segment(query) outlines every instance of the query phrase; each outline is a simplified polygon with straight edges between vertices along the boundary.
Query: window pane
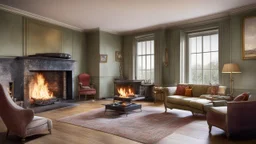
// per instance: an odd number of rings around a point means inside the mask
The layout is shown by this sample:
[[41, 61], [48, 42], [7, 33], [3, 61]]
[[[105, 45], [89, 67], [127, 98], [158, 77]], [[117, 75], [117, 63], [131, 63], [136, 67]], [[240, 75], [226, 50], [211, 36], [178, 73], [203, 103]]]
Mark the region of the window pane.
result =
[[154, 64], [155, 66], [154, 61], [154, 55], [151, 55], [151, 68], [153, 72], [154, 70]]
[[209, 52], [210, 50], [210, 36], [204, 36], [203, 39], [203, 51], [205, 52]]
[[203, 69], [208, 69], [209, 71], [210, 67], [210, 53], [204, 53], [203, 56]]
[[197, 61], [196, 59], [197, 63], [197, 69], [202, 69], [202, 54], [196, 54], [197, 56]]
[[197, 48], [197, 52], [202, 52], [202, 37], [200, 36], [201, 37], [197, 37], [196, 39], [197, 43], [196, 41]]
[[150, 54], [151, 50], [150, 45], [151, 47], [150, 41], [146, 41], [146, 54]]
[[142, 44], [142, 54], [145, 54], [145, 49], [146, 51], [145, 45], [146, 43], [145, 42], [141, 42]]
[[211, 69], [213, 69], [217, 70], [218, 68], [218, 52], [212, 52], [211, 55]]
[[190, 65], [191, 70], [192, 69], [196, 69], [196, 54], [191, 54], [191, 58], [190, 63], [191, 61]]
[[203, 80], [202, 82], [203, 78], [202, 77], [202, 70], [197, 70], [197, 78], [196, 76], [197, 80], [197, 84], [202, 84]]
[[142, 69], [146, 69], [146, 57], [144, 56], [142, 56]]
[[204, 70], [203, 77], [203, 84], [207, 84], [211, 83], [211, 74], [210, 70]]
[[194, 38], [189, 38], [189, 48], [190, 46], [191, 53], [196, 53], [196, 37], [192, 37]]
[[211, 83], [214, 84], [218, 84], [219, 82], [219, 74], [218, 70], [212, 70], [211, 73]]
[[211, 51], [218, 51], [218, 36], [216, 33], [215, 35], [211, 35]]
[[151, 54], [154, 54], [154, 41], [151, 41]]
[[140, 70], [142, 69], [142, 60], [141, 56], [138, 56], [137, 59], [137, 69]]
[[196, 70], [191, 70], [190, 74], [190, 78], [189, 83], [196, 83], [197, 77], [197, 75]]
[[138, 44], [137, 42], [137, 54], [140, 55], [142, 54], [142, 46], [140, 41]]

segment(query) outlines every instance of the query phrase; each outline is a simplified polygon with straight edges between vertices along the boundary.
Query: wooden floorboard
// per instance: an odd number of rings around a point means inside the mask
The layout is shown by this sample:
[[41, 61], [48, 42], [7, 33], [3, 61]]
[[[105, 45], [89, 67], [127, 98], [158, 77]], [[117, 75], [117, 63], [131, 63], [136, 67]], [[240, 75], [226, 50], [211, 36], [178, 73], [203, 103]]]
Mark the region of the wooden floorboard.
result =
[[[111, 103], [111, 100], [100, 100], [95, 102], [89, 101], [84, 101], [76, 102], [81, 105], [75, 107], [63, 108], [40, 113], [35, 115], [46, 117], [52, 119], [53, 123], [53, 129], [51, 135], [46, 133], [45, 135], [34, 136], [27, 138], [26, 143], [29, 144], [93, 144], [137, 144], [137, 142], [124, 138], [110, 134], [86, 128], [69, 124], [56, 121], [57, 119], [76, 114], [89, 111], [95, 109], [99, 108], [104, 107], [104, 103], [105, 104]], [[247, 138], [237, 138], [228, 140], [225, 136], [225, 133], [221, 130], [217, 128], [213, 127], [212, 131], [212, 135], [208, 135], [208, 126], [204, 115], [196, 115], [195, 121], [192, 122], [178, 129], [172, 134], [164, 138], [157, 143], [160, 144], [164, 144], [168, 143], [175, 144], [206, 144], [210, 143], [217, 144], [221, 143], [222, 144], [238, 144], [242, 143], [247, 144], [256, 143], [256, 138], [251, 137]], [[20, 143], [20, 138], [14, 135], [10, 135], [6, 141], [5, 138], [6, 127], [0, 119], [0, 144], [4, 143], [9, 144], [15, 144]], [[162, 107], [164, 112], [163, 103], [142, 102], [138, 102], [145, 106]], [[172, 110], [168, 110], [168, 114], [172, 112]]]

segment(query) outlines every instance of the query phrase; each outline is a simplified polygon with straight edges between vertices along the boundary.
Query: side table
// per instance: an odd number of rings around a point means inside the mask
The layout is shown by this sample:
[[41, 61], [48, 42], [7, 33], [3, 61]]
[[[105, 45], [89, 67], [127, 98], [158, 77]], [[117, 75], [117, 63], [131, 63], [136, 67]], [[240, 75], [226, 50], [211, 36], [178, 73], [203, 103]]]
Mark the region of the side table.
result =
[[154, 95], [154, 104], [156, 102], [156, 98], [159, 96], [160, 96], [160, 100], [163, 101], [164, 99], [165, 94], [163, 89], [165, 89], [163, 87], [159, 87], [155, 86], [153, 91]]

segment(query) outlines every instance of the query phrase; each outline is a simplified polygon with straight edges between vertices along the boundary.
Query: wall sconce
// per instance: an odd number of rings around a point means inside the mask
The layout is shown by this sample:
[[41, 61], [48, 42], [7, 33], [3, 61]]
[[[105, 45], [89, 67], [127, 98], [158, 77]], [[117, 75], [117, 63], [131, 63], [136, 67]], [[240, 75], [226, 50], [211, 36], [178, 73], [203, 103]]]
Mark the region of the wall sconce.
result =
[[165, 51], [163, 59], [163, 63], [166, 68], [168, 65], [168, 50], [169, 49], [165, 48]]

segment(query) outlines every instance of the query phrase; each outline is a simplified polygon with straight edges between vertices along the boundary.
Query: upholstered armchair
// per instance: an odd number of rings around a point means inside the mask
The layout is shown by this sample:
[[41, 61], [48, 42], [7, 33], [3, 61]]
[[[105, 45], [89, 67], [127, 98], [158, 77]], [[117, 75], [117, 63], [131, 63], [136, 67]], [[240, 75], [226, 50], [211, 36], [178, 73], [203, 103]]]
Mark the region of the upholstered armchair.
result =
[[256, 130], [256, 101], [234, 101], [230, 102], [227, 102], [227, 106], [213, 107], [208, 111], [206, 116], [207, 118], [207, 122], [209, 126], [209, 133], [211, 133], [212, 126], [215, 126], [225, 131], [227, 137], [228, 137], [233, 134], [241, 134], [247, 132], [255, 132]]
[[45, 131], [49, 131], [51, 134], [52, 125], [52, 121], [49, 119], [37, 116], [34, 116], [34, 112], [30, 109], [24, 109], [15, 104], [9, 95], [5, 90], [1, 84], [0, 85], [0, 115], [2, 119], [2, 120], [7, 128], [7, 132], [6, 137], [7, 139], [9, 132], [13, 133], [21, 137], [23, 142], [24, 140], [25, 142], [25, 138], [36, 134], [41, 134], [45, 132]]
[[87, 73], [83, 73], [79, 75], [78, 78], [79, 85], [78, 88], [79, 99], [80, 101], [80, 96], [83, 95], [87, 96], [88, 95], [94, 95], [94, 98], [95, 100], [96, 90], [93, 85], [90, 84], [90, 75], [86, 74]]

